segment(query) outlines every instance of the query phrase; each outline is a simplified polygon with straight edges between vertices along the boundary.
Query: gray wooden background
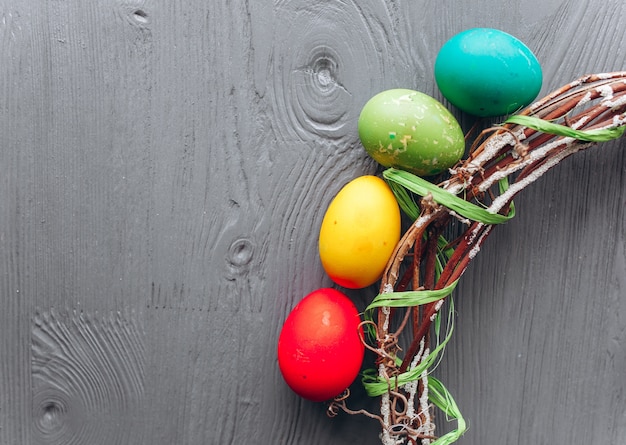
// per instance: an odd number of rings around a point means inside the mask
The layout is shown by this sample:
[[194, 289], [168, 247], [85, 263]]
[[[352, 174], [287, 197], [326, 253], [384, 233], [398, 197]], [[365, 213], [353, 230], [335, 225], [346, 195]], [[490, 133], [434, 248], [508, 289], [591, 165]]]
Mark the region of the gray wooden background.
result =
[[[434, 0], [145, 0], [0, 0], [0, 445], [231, 444], [377, 444], [378, 424], [369, 419], [344, 415], [328, 420], [324, 405], [302, 401], [285, 386], [278, 370], [275, 349], [280, 326], [295, 302], [315, 288], [329, 285], [317, 258], [317, 234], [326, 204], [347, 180], [377, 170], [359, 146], [355, 124], [362, 106], [373, 94], [390, 87], [413, 88], [440, 98], [431, 73], [438, 48], [455, 33], [476, 26], [496, 27], [520, 37], [538, 55], [545, 77], [542, 95], [586, 73], [626, 70], [626, 3], [622, 0]], [[626, 435], [626, 140], [605, 144], [565, 161], [517, 199], [517, 217], [493, 233], [456, 290], [456, 331], [437, 374], [450, 388], [470, 426], [460, 445], [625, 443]], [[352, 406], [374, 408], [356, 384]], [[362, 308], [375, 290], [351, 294]], [[473, 121], [456, 113], [466, 129]]]

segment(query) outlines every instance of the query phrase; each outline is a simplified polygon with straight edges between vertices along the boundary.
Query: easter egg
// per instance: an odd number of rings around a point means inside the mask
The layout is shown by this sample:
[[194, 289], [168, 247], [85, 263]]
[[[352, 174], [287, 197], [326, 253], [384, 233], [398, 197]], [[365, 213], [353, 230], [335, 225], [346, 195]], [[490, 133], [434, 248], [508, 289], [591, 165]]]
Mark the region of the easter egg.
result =
[[542, 85], [542, 69], [535, 55], [525, 44], [515, 37], [500, 30], [488, 28], [473, 28], [455, 35], [442, 46], [435, 60], [434, 71], [436, 82], [443, 96], [453, 105], [470, 114], [481, 117], [490, 117], [511, 114], [527, 106], [537, 97]]
[[278, 341], [278, 365], [285, 381], [292, 390], [303, 398], [313, 401], [325, 401], [340, 395], [357, 377], [361, 367], [364, 355], [364, 347], [359, 333], [361, 321], [357, 309], [348, 296], [337, 290], [330, 288], [323, 288], [312, 292], [303, 298], [292, 310], [283, 324]]
[[380, 278], [393, 251], [400, 238], [401, 226], [400, 209], [393, 193], [385, 181], [376, 176], [366, 175], [352, 180], [341, 189], [330, 203], [324, 215], [319, 234], [319, 253], [322, 265], [329, 277], [340, 286], [353, 289], [366, 287], [374, 283]]
[[392, 167], [408, 171], [420, 176], [431, 176], [442, 172], [457, 163], [464, 153], [465, 144], [463, 131], [453, 115], [437, 100], [423, 93], [408, 89], [390, 89], [376, 94], [363, 107], [358, 120], [358, 131], [361, 142], [367, 153], [380, 164], [386, 167]]

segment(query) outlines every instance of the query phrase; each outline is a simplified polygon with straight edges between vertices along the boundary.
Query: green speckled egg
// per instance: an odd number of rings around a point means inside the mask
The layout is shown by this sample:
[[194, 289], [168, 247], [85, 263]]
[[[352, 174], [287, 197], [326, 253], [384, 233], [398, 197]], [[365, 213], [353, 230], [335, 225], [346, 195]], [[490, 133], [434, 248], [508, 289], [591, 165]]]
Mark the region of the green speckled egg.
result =
[[459, 33], [446, 42], [440, 50], [435, 61], [434, 73], [437, 84], [442, 94], [449, 102], [465, 112], [482, 117], [490, 117], [511, 114], [528, 105], [537, 97], [542, 85], [542, 70], [537, 58], [527, 46], [515, 37], [500, 30], [488, 28], [474, 28]]
[[381, 165], [405, 170], [421, 176], [431, 176], [444, 171], [458, 162], [465, 150], [465, 144], [463, 132], [453, 115], [437, 100], [423, 93], [407, 89], [391, 89], [379, 93], [370, 99], [362, 109], [358, 122], [358, 133], [363, 146], [369, 155]]

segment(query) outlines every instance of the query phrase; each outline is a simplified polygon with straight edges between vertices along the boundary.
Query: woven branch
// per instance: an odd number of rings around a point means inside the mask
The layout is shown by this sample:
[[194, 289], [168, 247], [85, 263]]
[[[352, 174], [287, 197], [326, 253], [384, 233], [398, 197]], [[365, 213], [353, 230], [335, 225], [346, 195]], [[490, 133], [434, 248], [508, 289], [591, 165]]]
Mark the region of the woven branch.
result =
[[[381, 279], [379, 304], [374, 304], [375, 342], [368, 347], [377, 354], [376, 376], [369, 375], [369, 382], [384, 388], [380, 393], [381, 403], [380, 415], [370, 415], [380, 420], [382, 428], [381, 439], [384, 445], [414, 444], [429, 445], [451, 444], [463, 431], [465, 425], [460, 425], [456, 436], [434, 437], [434, 408], [428, 400], [438, 406], [450, 401], [444, 388], [427, 375], [436, 358], [431, 343], [432, 325], [449, 294], [497, 223], [514, 215], [513, 197], [565, 158], [602, 141], [618, 138], [626, 128], [626, 71], [585, 76], [560, 88], [527, 108], [501, 125], [484, 130], [472, 145], [467, 158], [450, 170], [450, 176], [435, 186], [407, 173], [391, 169], [384, 172], [385, 177], [396, 191], [401, 186], [420, 193], [419, 214], [398, 243]], [[444, 248], [450, 253], [442, 262], [441, 235], [459, 226], [459, 220], [462, 226], [461, 235]], [[419, 293], [425, 290], [443, 291], [443, 298], [428, 298]], [[406, 294], [415, 300], [399, 309]], [[409, 345], [405, 352], [399, 346], [401, 335]], [[392, 308], [386, 296], [400, 298]], [[433, 395], [433, 383], [437, 384]]]

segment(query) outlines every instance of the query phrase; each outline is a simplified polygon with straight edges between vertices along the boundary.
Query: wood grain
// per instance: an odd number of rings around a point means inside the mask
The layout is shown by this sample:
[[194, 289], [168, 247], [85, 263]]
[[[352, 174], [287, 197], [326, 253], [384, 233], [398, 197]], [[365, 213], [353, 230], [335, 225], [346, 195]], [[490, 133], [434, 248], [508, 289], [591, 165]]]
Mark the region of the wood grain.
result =
[[142, 330], [135, 321], [124, 318], [119, 314], [101, 318], [83, 313], [60, 314], [55, 311], [36, 314], [33, 324], [31, 376], [34, 430], [34, 443], [61, 444], [101, 443], [104, 438], [111, 443], [120, 444], [142, 442], [141, 430], [135, 429], [133, 415], [141, 408], [144, 389], [145, 359]]
[[[378, 443], [378, 423], [368, 418], [342, 415], [328, 420], [324, 405], [302, 401], [286, 387], [277, 368], [275, 350], [281, 323], [298, 300], [317, 287], [331, 285], [317, 258], [317, 233], [325, 208], [341, 186], [354, 177], [378, 170], [359, 145], [356, 124], [361, 107], [375, 92], [392, 87], [414, 88], [441, 99], [431, 73], [438, 48], [455, 33], [472, 26], [494, 26], [520, 37], [535, 51], [545, 71], [543, 94], [585, 73], [626, 69], [626, 5], [619, 0], [501, 2], [493, 0], [444, 1], [356, 0], [329, 2], [294, 0], [261, 1], [135, 0], [0, 2], [0, 444], [306, 444]], [[437, 372], [452, 391], [471, 427], [462, 444], [581, 443], [621, 443], [626, 437], [626, 311], [625, 143], [619, 140], [572, 158], [517, 199], [518, 216], [493, 234], [457, 289], [457, 331]], [[351, 407], [377, 407], [356, 383]], [[376, 291], [349, 292], [362, 309]], [[453, 110], [466, 129], [474, 120]]]

